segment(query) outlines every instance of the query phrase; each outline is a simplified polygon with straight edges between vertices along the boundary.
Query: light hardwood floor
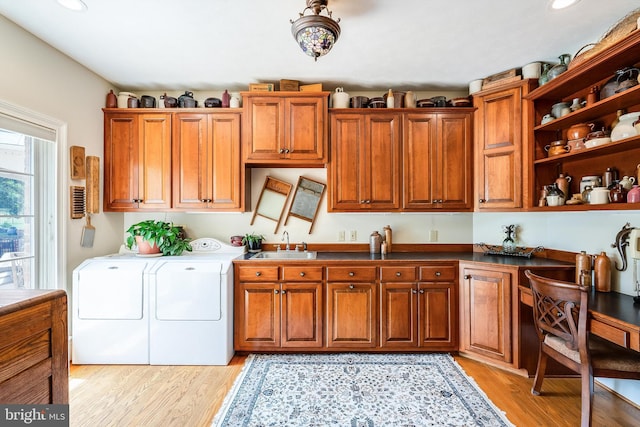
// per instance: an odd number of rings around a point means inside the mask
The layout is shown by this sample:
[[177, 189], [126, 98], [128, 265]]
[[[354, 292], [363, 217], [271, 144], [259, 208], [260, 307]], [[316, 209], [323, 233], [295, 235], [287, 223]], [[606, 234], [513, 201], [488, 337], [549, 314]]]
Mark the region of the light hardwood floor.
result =
[[[244, 363], [245, 356], [235, 356], [228, 366], [182, 366], [84, 365], [71, 367], [70, 402], [70, 426], [75, 427], [104, 427], [108, 426], [155, 427], [190, 427], [209, 426], [228, 391], [232, 386]], [[462, 357], [455, 356], [457, 361], [485, 392], [498, 408], [504, 411], [511, 422], [520, 427], [538, 426], [571, 427], [580, 425], [580, 383], [578, 379], [544, 379], [542, 396], [533, 396], [530, 392], [532, 380]], [[594, 426], [623, 427], [640, 425], [640, 410], [609, 392], [597, 386], [594, 402]]]

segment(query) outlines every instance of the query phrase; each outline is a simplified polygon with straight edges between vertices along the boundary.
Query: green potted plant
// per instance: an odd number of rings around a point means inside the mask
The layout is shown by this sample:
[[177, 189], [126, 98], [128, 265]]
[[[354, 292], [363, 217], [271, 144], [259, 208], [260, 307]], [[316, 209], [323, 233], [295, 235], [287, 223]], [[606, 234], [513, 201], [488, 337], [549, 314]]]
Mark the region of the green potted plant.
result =
[[252, 232], [245, 235], [242, 240], [243, 244], [247, 245], [249, 252], [257, 252], [261, 251], [262, 247], [262, 241], [266, 238], [262, 235], [258, 234]]
[[180, 255], [185, 251], [191, 251], [192, 249], [189, 238], [184, 237], [184, 231], [182, 227], [176, 226], [173, 223], [156, 220], [147, 220], [134, 224], [127, 230], [128, 236], [126, 240], [126, 245], [130, 250], [135, 242], [138, 248], [139, 254], [146, 254], [161, 253], [164, 255]]

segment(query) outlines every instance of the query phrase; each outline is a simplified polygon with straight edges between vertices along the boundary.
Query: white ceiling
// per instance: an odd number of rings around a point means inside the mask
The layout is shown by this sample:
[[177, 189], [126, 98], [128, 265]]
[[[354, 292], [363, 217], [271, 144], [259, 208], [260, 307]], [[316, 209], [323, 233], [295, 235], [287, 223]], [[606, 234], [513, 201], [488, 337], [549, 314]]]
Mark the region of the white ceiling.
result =
[[575, 54], [582, 46], [597, 41], [613, 25], [639, 6], [637, 0], [582, 0], [571, 8], [555, 12], [549, 6], [549, 0], [329, 0], [329, 8], [340, 21], [342, 33], [333, 50], [316, 62], [301, 51], [291, 35], [289, 19], [296, 19], [306, 5], [305, 0], [85, 0], [87, 12], [73, 12], [59, 6], [55, 0], [0, 0], [0, 12], [7, 18], [66, 54], [123, 90], [208, 90], [217, 89], [246, 90], [250, 82], [276, 82], [283, 78], [300, 80], [304, 83], [322, 82], [326, 91], [342, 85], [346, 91], [390, 88], [420, 90], [463, 89], [473, 80], [539, 60], [554, 61], [563, 53]]

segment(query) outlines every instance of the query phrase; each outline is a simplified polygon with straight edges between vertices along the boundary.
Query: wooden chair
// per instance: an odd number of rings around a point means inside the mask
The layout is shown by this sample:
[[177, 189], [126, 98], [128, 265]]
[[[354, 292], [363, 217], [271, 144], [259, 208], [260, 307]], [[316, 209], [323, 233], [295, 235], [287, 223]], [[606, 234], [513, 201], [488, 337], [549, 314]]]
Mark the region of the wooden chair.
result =
[[533, 296], [533, 317], [540, 343], [536, 374], [531, 393], [539, 396], [544, 377], [548, 355], [565, 366], [580, 374], [581, 378], [581, 396], [582, 402], [581, 427], [591, 426], [591, 409], [593, 401], [594, 377], [640, 379], [640, 353], [622, 347], [589, 333], [588, 326], [588, 305], [590, 288], [576, 284], [538, 276], [527, 270], [524, 275], [529, 279]]

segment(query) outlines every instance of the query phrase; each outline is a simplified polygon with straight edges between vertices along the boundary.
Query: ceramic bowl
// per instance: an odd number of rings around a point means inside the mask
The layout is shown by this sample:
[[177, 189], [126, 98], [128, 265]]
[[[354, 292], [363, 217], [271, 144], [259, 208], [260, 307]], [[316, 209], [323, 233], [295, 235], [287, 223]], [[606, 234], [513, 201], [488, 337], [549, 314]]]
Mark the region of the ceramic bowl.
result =
[[600, 137], [602, 138], [597, 138], [586, 140], [585, 139], [584, 146], [587, 148], [593, 148], [611, 142], [611, 138], [609, 137]]
[[551, 114], [556, 118], [562, 117], [564, 115], [563, 112], [568, 108], [570, 112], [570, 104], [566, 102], [561, 102], [553, 105], [551, 109]]

